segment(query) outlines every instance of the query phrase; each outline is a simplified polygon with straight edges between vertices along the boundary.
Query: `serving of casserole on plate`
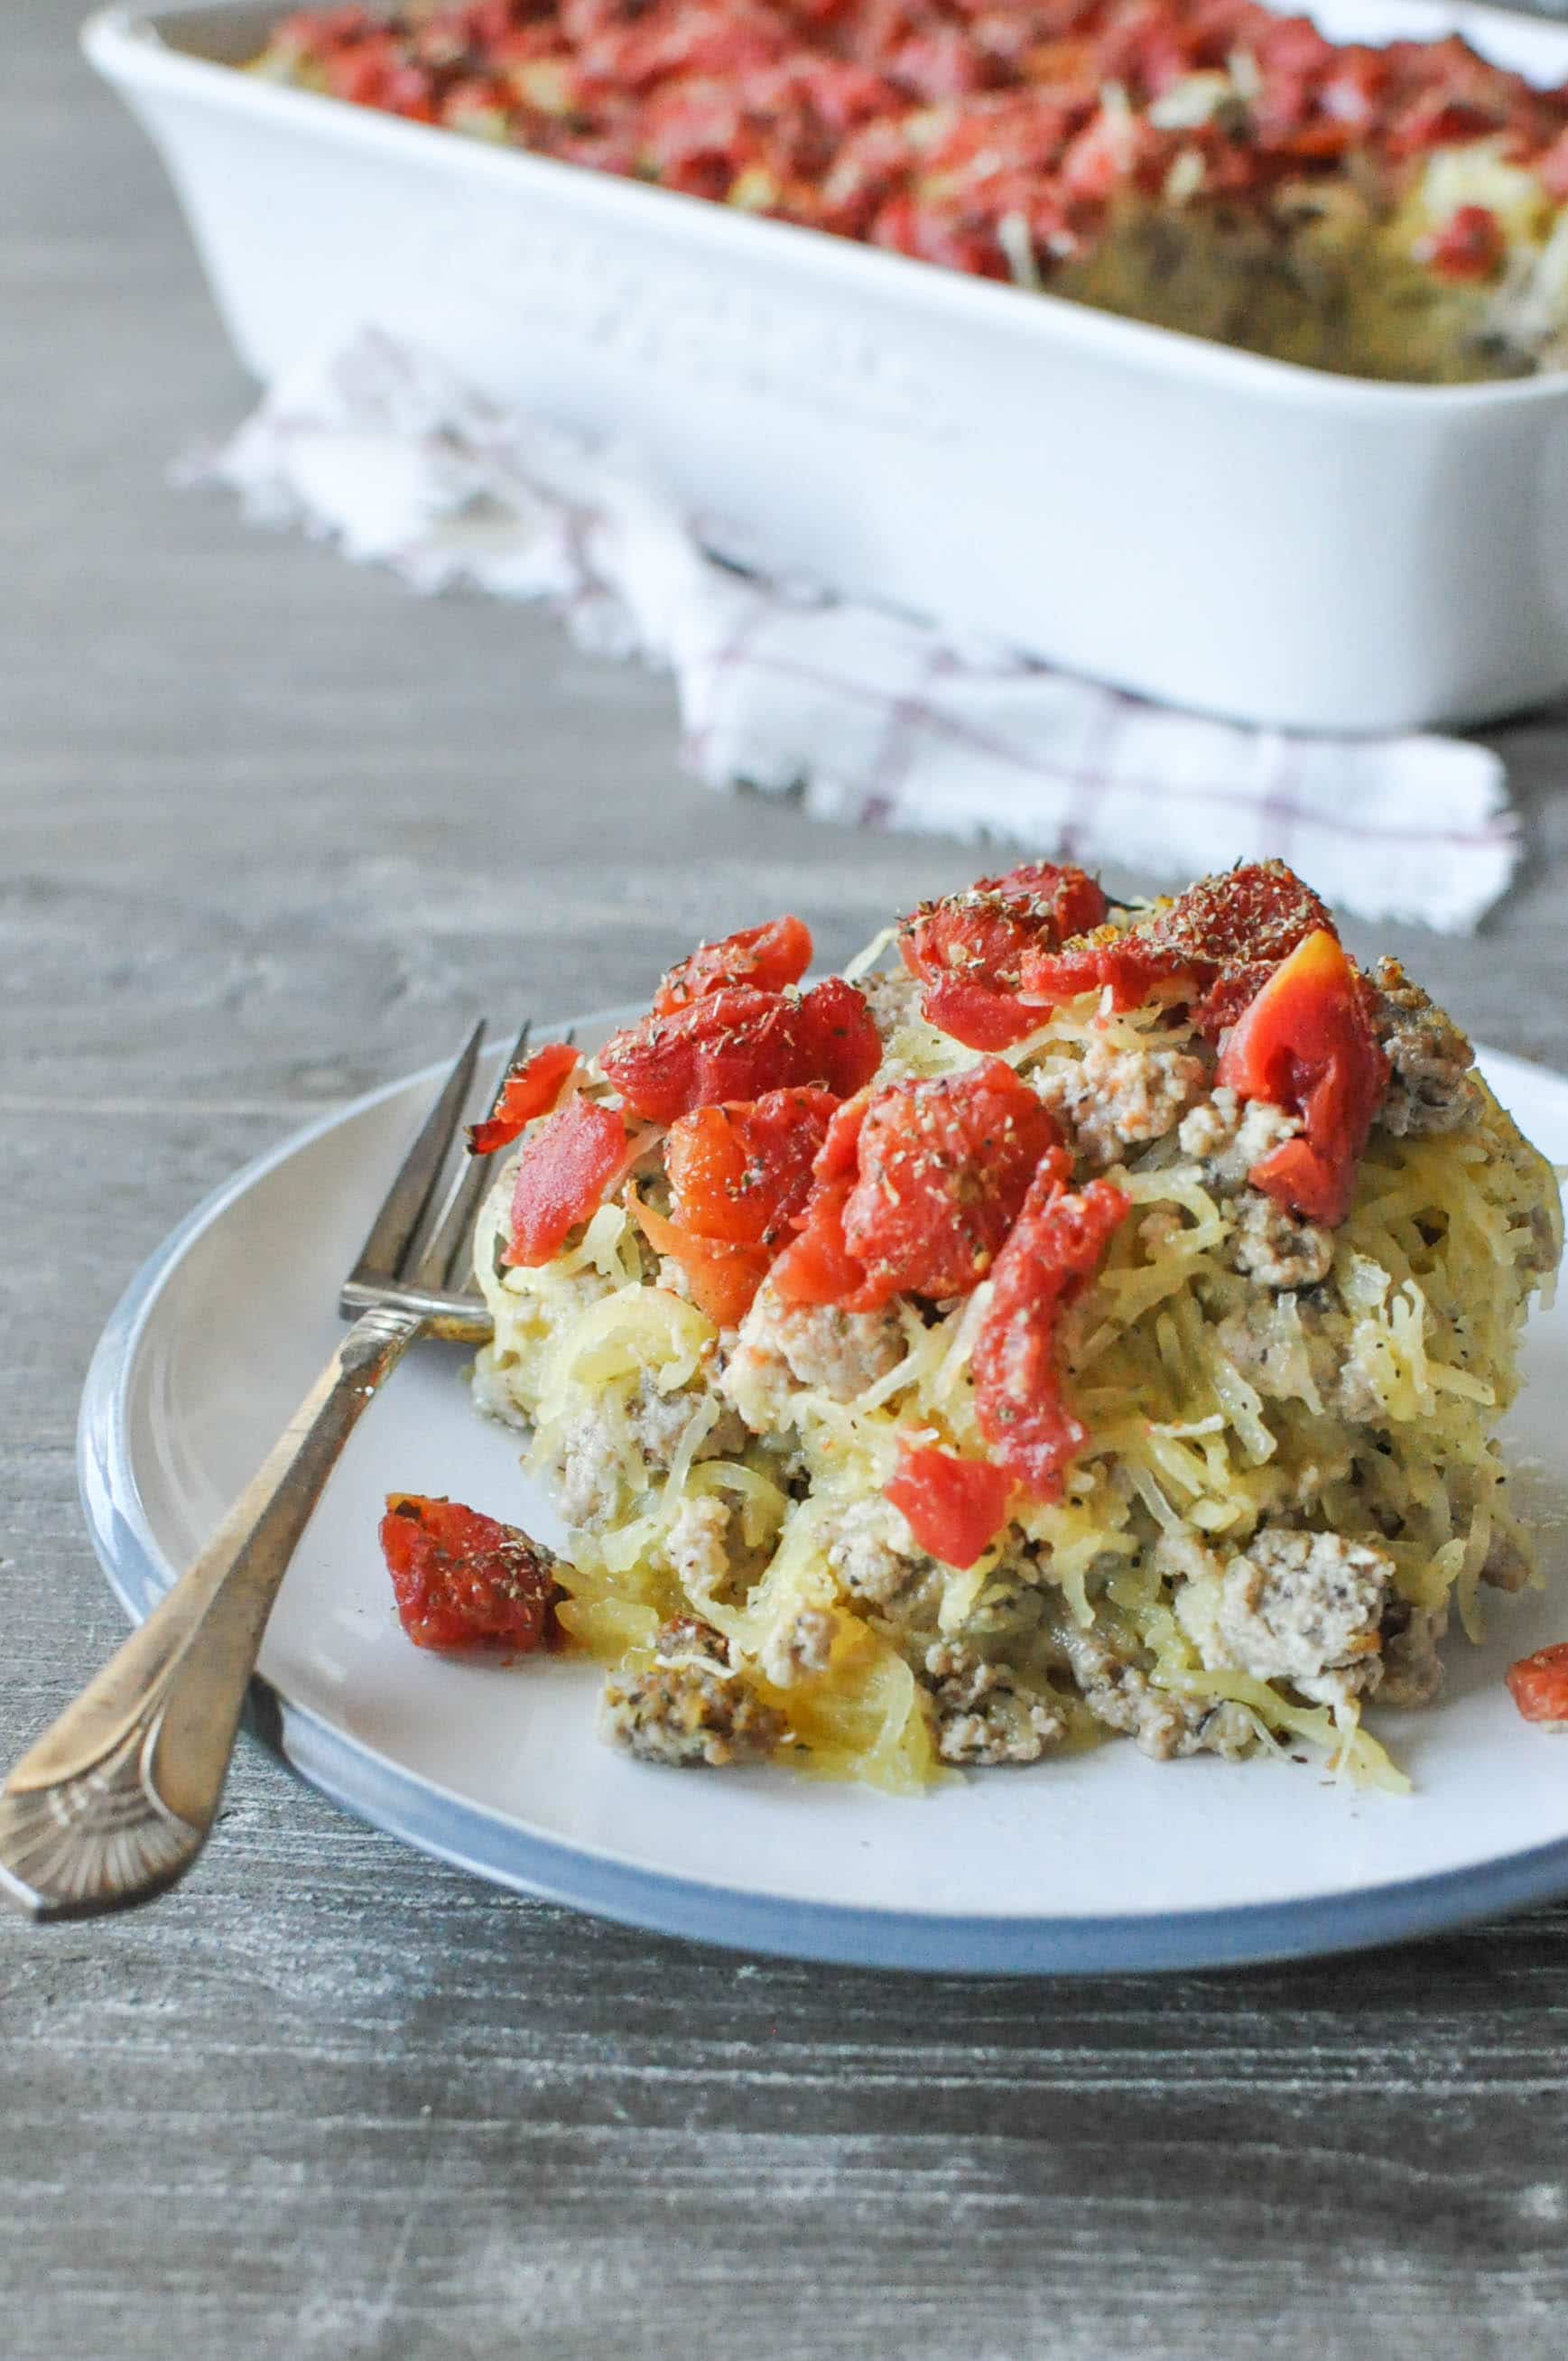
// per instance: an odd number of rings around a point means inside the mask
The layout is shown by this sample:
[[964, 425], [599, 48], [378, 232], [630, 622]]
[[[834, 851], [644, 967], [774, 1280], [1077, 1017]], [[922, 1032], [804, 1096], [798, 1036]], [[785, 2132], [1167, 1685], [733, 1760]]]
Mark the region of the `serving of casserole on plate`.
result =
[[[517, 1141], [478, 1225], [476, 1268], [496, 1325], [475, 1378], [481, 1409], [532, 1429], [531, 1464], [555, 1486], [568, 1545], [552, 1572], [560, 1629], [610, 1664], [602, 1719], [610, 1739], [653, 1763], [722, 1766], [762, 1759], [907, 1792], [957, 1766], [1021, 1766], [1122, 1733], [1156, 1759], [1310, 1747], [1361, 1781], [1403, 1785], [1362, 1708], [1432, 1703], [1450, 1621], [1477, 1636], [1482, 1586], [1520, 1588], [1534, 1563], [1491, 1436], [1516, 1388], [1516, 1345], [1529, 1299], [1555, 1275], [1563, 1233], [1555, 1178], [1474, 1072], [1469, 1043], [1393, 961], [1358, 971], [1316, 896], [1278, 862], [1245, 866], [1149, 907], [1114, 909], [1082, 871], [1036, 862], [916, 912], [896, 928], [892, 961], [800, 991], [811, 939], [791, 917], [703, 947], [663, 981], [650, 1014], [587, 1058], [552, 1044], [516, 1076], [483, 1152]], [[499, 1556], [444, 1638], [519, 1648], [514, 1561]]]

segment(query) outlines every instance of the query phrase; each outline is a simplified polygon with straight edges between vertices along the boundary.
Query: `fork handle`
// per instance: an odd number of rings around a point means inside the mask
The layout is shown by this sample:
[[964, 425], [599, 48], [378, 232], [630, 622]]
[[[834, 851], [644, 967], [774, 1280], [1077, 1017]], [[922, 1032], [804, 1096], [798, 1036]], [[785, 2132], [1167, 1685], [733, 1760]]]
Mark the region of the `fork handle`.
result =
[[287, 1567], [349, 1435], [369, 1400], [425, 1324], [420, 1312], [382, 1306], [363, 1312], [347, 1333], [262, 1467], [193, 1563], [108, 1664], [17, 1763], [0, 1791], [0, 1892], [38, 1921], [110, 1914], [153, 1898], [174, 1884], [197, 1859], [215, 1817], [262, 1635]]

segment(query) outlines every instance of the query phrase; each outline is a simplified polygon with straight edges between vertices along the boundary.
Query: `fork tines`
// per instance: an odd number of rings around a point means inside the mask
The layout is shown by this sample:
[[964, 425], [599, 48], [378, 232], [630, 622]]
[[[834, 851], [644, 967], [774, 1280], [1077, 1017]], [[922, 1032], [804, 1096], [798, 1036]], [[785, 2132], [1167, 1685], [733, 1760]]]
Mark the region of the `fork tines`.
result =
[[[466, 1040], [390, 1186], [343, 1290], [343, 1311], [354, 1314], [374, 1301], [429, 1297], [433, 1309], [483, 1311], [466, 1268], [476, 1214], [491, 1173], [485, 1158], [455, 1157], [486, 1027], [481, 1018]], [[523, 1054], [530, 1029], [526, 1022], [500, 1072], [488, 1112], [495, 1114], [510, 1074]]]

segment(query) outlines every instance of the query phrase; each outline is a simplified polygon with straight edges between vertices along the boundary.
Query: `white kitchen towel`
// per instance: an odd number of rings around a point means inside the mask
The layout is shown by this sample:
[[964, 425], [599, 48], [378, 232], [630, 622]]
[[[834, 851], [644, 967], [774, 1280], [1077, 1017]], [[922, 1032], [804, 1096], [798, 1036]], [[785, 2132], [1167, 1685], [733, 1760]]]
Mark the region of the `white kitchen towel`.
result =
[[735, 538], [685, 518], [628, 451], [596, 446], [480, 399], [432, 357], [368, 327], [280, 381], [226, 446], [182, 469], [185, 478], [232, 486], [253, 516], [335, 537], [350, 559], [386, 564], [423, 592], [465, 584], [505, 598], [553, 600], [583, 645], [669, 668], [678, 690], [687, 762], [709, 786], [799, 794], [808, 813], [843, 822], [945, 832], [1181, 880], [1247, 857], [1281, 856], [1348, 912], [1469, 929], [1507, 888], [1521, 849], [1499, 759], [1476, 744], [1429, 735], [1350, 741], [1232, 725], [1160, 708], [1016, 655], [747, 570]]

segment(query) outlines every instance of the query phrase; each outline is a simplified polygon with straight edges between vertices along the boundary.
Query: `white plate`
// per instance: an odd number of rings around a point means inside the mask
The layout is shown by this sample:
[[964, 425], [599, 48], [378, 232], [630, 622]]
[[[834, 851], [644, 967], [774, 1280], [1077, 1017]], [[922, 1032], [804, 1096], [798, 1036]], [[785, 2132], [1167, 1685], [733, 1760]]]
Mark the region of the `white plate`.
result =
[[[1568, 1553], [1560, 1423], [1568, 1389], [1568, 1300], [1531, 1327], [1526, 1390], [1508, 1425], [1525, 1503], [1542, 1523], [1549, 1593], [1496, 1601], [1486, 1647], [1454, 1651], [1444, 1701], [1430, 1714], [1375, 1718], [1417, 1784], [1409, 1800], [1353, 1791], [1294, 1763], [1150, 1764], [1127, 1742], [1037, 1769], [972, 1775], [916, 1801], [812, 1784], [778, 1770], [695, 1774], [635, 1765], [594, 1738], [595, 1670], [565, 1661], [508, 1669], [443, 1661], [410, 1647], [397, 1622], [376, 1536], [386, 1490], [444, 1493], [554, 1537], [549, 1502], [518, 1468], [518, 1439], [474, 1414], [464, 1382], [466, 1356], [434, 1345], [416, 1349], [365, 1417], [286, 1580], [262, 1655], [255, 1723], [300, 1773], [362, 1817], [497, 1883], [653, 1928], [762, 1950], [885, 1966], [1022, 1972], [1181, 1967], [1328, 1950], [1395, 1938], [1568, 1890], [1568, 1745], [1521, 1723], [1501, 1683], [1513, 1657], [1568, 1633]], [[429, 1073], [389, 1087], [324, 1120], [248, 1168], [189, 1217], [136, 1280], [100, 1342], [83, 1399], [79, 1462], [86, 1515], [110, 1580], [132, 1615], [142, 1616], [253, 1472], [334, 1341], [334, 1291], [432, 1089]], [[1568, 1160], [1568, 1081], [1502, 1056], [1482, 1061], [1503, 1099], [1549, 1156]], [[603, 1038], [603, 1017], [579, 1026], [580, 1039]]]

